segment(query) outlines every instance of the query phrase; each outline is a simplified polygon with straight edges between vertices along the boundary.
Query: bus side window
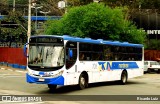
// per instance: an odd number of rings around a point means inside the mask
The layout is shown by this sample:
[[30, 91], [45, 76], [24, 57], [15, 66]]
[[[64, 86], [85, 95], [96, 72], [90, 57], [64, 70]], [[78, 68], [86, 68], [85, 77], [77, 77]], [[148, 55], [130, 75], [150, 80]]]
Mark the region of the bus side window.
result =
[[85, 56], [84, 53], [80, 53], [79, 58], [79, 60], [84, 60]]
[[105, 44], [104, 49], [104, 60], [112, 60], [112, 57], [111, 46], [109, 45], [106, 46]]

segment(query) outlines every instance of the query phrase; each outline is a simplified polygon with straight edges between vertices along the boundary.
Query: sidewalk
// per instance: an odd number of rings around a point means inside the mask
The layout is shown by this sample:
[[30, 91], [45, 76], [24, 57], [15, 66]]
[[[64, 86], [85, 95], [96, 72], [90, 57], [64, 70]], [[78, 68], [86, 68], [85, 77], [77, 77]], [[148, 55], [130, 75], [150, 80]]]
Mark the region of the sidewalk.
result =
[[11, 71], [22, 72], [26, 73], [27, 71], [23, 69], [18, 68], [14, 68], [9, 66], [0, 65], [0, 70], [10, 70]]

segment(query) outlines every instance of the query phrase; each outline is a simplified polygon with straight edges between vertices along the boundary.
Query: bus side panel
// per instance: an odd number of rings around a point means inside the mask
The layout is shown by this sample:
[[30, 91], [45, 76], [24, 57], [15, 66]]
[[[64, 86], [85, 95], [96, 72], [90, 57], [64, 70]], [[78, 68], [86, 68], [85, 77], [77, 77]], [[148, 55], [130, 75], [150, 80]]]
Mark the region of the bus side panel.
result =
[[127, 69], [128, 74], [128, 78], [132, 78], [140, 76], [144, 75], [143, 74], [143, 70], [144, 70], [143, 66], [143, 62], [141, 61], [138, 62], [136, 62], [138, 67], [138, 68]]
[[79, 77], [80, 75], [80, 71], [77, 70], [77, 66], [78, 68], [77, 61], [71, 68], [67, 69], [66, 70], [64, 75], [65, 81], [65, 85], [73, 85], [78, 84]]
[[[109, 69], [112, 68], [108, 66], [108, 68], [105, 64], [103, 65], [102, 66], [100, 62], [100, 65], [98, 61], [91, 62], [87, 61], [83, 61], [85, 62], [81, 62], [77, 65], [79, 65], [78, 67], [78, 71], [81, 72], [86, 71], [88, 73], [89, 79], [89, 83], [102, 82], [109, 81], [120, 80], [120, 78], [122, 71], [121, 69], [117, 70], [113, 70]], [[103, 63], [107, 63], [109, 62], [105, 62]]]
[[[120, 80], [121, 78], [122, 71], [125, 69], [120, 69], [120, 68], [118, 69], [114, 68], [114, 66], [115, 64], [117, 68], [118, 64], [123, 62], [105, 62], [91, 61], [93, 62], [89, 61], [77, 61], [75, 65], [69, 69], [67, 70], [65, 78], [65, 85], [69, 85], [78, 84], [80, 74], [84, 71], [88, 73], [89, 81], [89, 83], [101, 82], [110, 81]], [[133, 68], [126, 68], [128, 74], [128, 78], [133, 78], [138, 76], [142, 76], [143, 74], [142, 62], [141, 61], [139, 62], [133, 62], [129, 63], [137, 66], [139, 67]], [[126, 63], [128, 63], [127, 61]], [[102, 64], [103, 63], [105, 64]]]

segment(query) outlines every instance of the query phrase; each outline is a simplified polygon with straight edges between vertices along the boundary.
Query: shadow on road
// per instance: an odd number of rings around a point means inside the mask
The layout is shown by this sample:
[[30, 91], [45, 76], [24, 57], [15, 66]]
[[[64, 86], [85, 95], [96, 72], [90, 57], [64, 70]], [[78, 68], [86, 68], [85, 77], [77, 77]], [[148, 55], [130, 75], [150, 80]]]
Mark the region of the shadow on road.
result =
[[[53, 94], [59, 94], [57, 95], [62, 94], [62, 95], [65, 94], [73, 92], [80, 91], [78, 85], [73, 85], [71, 86], [66, 86], [58, 87], [55, 91], [51, 91], [47, 88], [45, 88], [47, 89], [39, 92], [37, 93], [40, 94], [50, 94], [48, 95]], [[144, 82], [130, 81], [127, 82], [126, 85], [122, 85], [117, 81], [112, 81], [111, 82], [107, 82], [93, 83], [88, 85], [90, 86], [86, 89], [94, 88], [97, 87], [95, 88], [99, 87], [100, 88], [106, 86], [106, 87], [109, 86], [126, 86], [136, 84], [146, 84]]]

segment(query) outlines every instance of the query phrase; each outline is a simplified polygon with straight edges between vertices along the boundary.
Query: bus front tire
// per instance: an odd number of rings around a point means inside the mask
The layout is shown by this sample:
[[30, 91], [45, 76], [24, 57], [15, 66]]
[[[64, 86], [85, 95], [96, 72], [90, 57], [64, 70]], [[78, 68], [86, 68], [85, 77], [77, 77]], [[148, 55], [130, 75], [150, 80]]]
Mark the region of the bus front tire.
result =
[[50, 91], [55, 91], [57, 87], [57, 85], [52, 84], [48, 84], [48, 87]]
[[79, 78], [79, 89], [82, 90], [86, 88], [87, 86], [88, 88], [88, 79], [86, 74], [81, 74]]
[[123, 71], [121, 75], [121, 77], [120, 84], [125, 85], [127, 83], [128, 75], [127, 77], [127, 72], [125, 71]]

